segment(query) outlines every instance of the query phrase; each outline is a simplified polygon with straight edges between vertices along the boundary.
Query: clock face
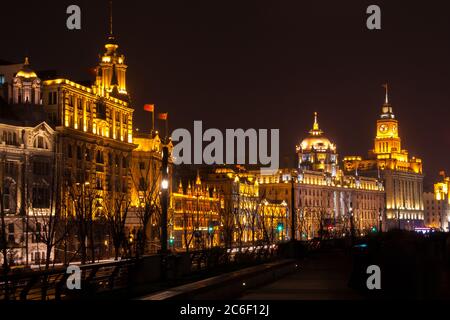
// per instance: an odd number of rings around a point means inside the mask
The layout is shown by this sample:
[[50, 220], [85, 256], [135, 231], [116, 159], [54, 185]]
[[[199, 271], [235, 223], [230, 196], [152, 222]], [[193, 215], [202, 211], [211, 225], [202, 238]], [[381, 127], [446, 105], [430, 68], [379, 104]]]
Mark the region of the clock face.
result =
[[386, 125], [382, 125], [379, 127], [379, 131], [382, 133], [386, 133], [388, 131], [388, 127]]

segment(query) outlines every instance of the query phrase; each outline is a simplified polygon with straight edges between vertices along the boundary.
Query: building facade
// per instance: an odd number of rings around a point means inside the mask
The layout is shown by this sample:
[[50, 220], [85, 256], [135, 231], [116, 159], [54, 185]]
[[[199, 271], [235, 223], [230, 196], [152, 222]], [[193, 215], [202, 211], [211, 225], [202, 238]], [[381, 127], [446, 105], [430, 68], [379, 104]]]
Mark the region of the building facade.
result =
[[258, 242], [268, 243], [272, 241], [283, 241], [288, 238], [287, 229], [288, 210], [285, 202], [281, 201], [273, 201], [260, 193], [260, 187], [258, 179], [259, 171], [255, 172], [249, 171], [239, 165], [237, 168], [225, 167], [217, 168], [206, 174], [206, 178], [207, 183], [213, 186], [217, 191], [223, 202], [221, 216], [222, 239], [223, 243], [229, 246], [234, 245], [240, 246], [254, 244]]
[[450, 200], [449, 196], [450, 178], [446, 177], [444, 172], [442, 172], [443, 179], [439, 182], [434, 185], [434, 192], [425, 192], [424, 195], [425, 222], [425, 226], [428, 228], [449, 232], [450, 224]]
[[295, 169], [283, 169], [273, 175], [263, 175], [258, 178], [259, 186], [262, 196], [272, 201], [284, 201], [294, 216], [290, 214], [287, 229], [290, 237], [292, 233], [292, 216], [295, 218], [295, 233], [296, 239], [310, 239], [318, 237], [340, 237], [352, 232], [356, 234], [365, 234], [381, 229], [385, 206], [384, 207], [385, 198], [384, 187], [378, 179], [353, 175], [344, 175], [338, 164], [338, 157], [336, 145], [331, 142], [320, 128], [316, 112], [313, 127], [308, 136], [297, 147], [297, 152], [299, 156], [299, 167]]
[[[132, 151], [131, 170], [131, 186], [130, 193], [131, 207], [127, 217], [126, 225], [129, 232], [136, 233], [140, 228], [145, 228], [147, 252], [157, 252], [160, 248], [160, 215], [159, 211], [160, 205], [160, 195], [162, 180], [161, 172], [162, 162], [162, 151], [164, 146], [164, 142], [160, 137], [158, 132], [146, 133], [135, 132], [133, 136], [133, 141], [137, 148]], [[172, 159], [169, 159], [169, 181], [172, 181], [173, 171], [173, 164]], [[173, 148], [171, 141], [167, 141], [170, 155]], [[172, 184], [169, 182], [169, 193], [172, 194]]]
[[213, 186], [209, 186], [202, 182], [200, 176], [197, 176], [196, 181], [189, 182], [185, 189], [181, 181], [176, 192], [172, 192], [171, 199], [169, 226], [170, 245], [174, 250], [201, 249], [210, 248], [221, 245], [221, 228], [222, 224], [221, 219], [221, 215], [224, 203]]
[[386, 91], [386, 99], [380, 117], [377, 121], [377, 131], [374, 143], [374, 147], [369, 153], [368, 160], [358, 156], [345, 157], [344, 162], [344, 170], [348, 173], [352, 173], [359, 172], [360, 174], [375, 177], [380, 177], [384, 182], [386, 194], [386, 224], [387, 230], [397, 228], [409, 230], [424, 227], [423, 177], [422, 160], [414, 157], [410, 157], [408, 151], [402, 148], [402, 141], [399, 135], [399, 123], [394, 114]]
[[[62, 165], [60, 171], [55, 173], [61, 180], [61, 196], [64, 209], [71, 215], [86, 215], [82, 207], [76, 205], [75, 198], [83, 194], [83, 198], [94, 197], [95, 201], [90, 206], [87, 219], [92, 219], [95, 225], [98, 218], [107, 214], [105, 200], [121, 198], [131, 192], [132, 185], [131, 172], [132, 151], [136, 147], [133, 143], [133, 110], [126, 88], [126, 71], [125, 58], [119, 51], [114, 36], [110, 35], [106, 44], [104, 54], [100, 56], [100, 60], [96, 69], [97, 75], [94, 84], [90, 86], [77, 83], [67, 79], [51, 79], [43, 82], [43, 93], [42, 97], [44, 108], [58, 136], [57, 153], [61, 154]], [[103, 234], [105, 225], [99, 225], [94, 228], [98, 231], [89, 245], [95, 247], [97, 251], [104, 251], [104, 243], [109, 239]], [[69, 249], [77, 252], [80, 241], [73, 239], [77, 244]], [[102, 257], [105, 253], [92, 251], [92, 255], [97, 254]]]
[[[0, 207], [3, 218], [0, 234], [5, 229], [8, 253], [8, 260], [11, 265], [20, 264], [35, 265], [44, 263], [46, 259], [53, 260], [54, 254], [53, 250], [47, 254], [47, 246], [39, 240], [42, 236], [50, 217], [56, 209], [56, 197], [57, 191], [53, 173], [59, 166], [59, 156], [56, 152], [56, 146], [57, 140], [56, 133], [49, 125], [41, 99], [42, 83], [37, 75], [31, 68], [27, 57], [24, 64], [11, 64], [7, 66], [0, 66], [0, 72], [3, 76], [3, 82], [0, 86], [0, 148]], [[0, 255], [0, 262], [3, 262], [3, 255]], [[2, 249], [6, 244], [0, 244]]]

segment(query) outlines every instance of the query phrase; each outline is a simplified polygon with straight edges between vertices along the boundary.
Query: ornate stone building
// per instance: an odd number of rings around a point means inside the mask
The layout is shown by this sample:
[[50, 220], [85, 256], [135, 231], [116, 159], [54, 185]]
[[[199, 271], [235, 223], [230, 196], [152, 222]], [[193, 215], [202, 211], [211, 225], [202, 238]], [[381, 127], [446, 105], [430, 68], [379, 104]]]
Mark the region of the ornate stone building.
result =
[[[42, 83], [37, 75], [31, 68], [27, 57], [23, 65], [11, 64], [4, 66], [0, 66], [0, 72], [3, 76], [3, 82], [0, 86], [0, 195], [1, 213], [5, 218], [5, 229], [7, 236], [8, 259], [10, 264], [36, 264], [43, 263], [47, 256], [46, 246], [38, 240], [49, 216], [54, 213], [56, 202], [54, 197], [57, 192], [53, 173], [59, 166], [59, 158], [56, 152], [56, 133], [47, 123], [47, 117], [41, 102]], [[49, 258], [53, 259], [54, 252], [49, 252]], [[0, 261], [4, 259], [0, 253]]]
[[177, 191], [171, 194], [171, 204], [169, 224], [170, 241], [171, 247], [177, 250], [196, 249], [210, 248], [221, 244], [221, 221], [220, 217], [223, 207], [223, 199], [221, 200], [215, 188], [207, 185], [201, 181], [200, 176], [197, 176], [195, 182], [188, 182], [187, 187], [184, 188], [181, 180]]
[[266, 243], [274, 241], [279, 241], [287, 239], [287, 219], [288, 211], [285, 201], [273, 201], [260, 192], [260, 185], [258, 179], [260, 171], [252, 172], [240, 166], [235, 168], [227, 167], [217, 168], [210, 172], [206, 176], [206, 181], [216, 189], [223, 202], [221, 216], [221, 225], [224, 243], [232, 243], [236, 245], [253, 244], [256, 242], [262, 242]]
[[364, 159], [359, 156], [345, 157], [344, 162], [344, 168], [346, 172], [351, 173], [359, 172], [360, 174], [375, 177], [380, 177], [384, 182], [386, 193], [386, 225], [387, 229], [399, 228], [404, 229], [413, 230], [424, 226], [423, 182], [422, 163], [421, 159], [410, 156], [407, 150], [402, 149], [402, 141], [399, 135], [399, 123], [394, 114], [392, 105], [389, 102], [387, 89], [386, 91], [386, 99], [383, 105], [380, 117], [377, 121], [377, 131], [374, 142], [374, 147], [369, 153], [368, 159]]
[[337, 172], [339, 169], [338, 156], [335, 143], [334, 145], [328, 138], [324, 136], [324, 132], [320, 129], [318, 121], [318, 114], [315, 113], [313, 129], [309, 133], [309, 137], [303, 141], [297, 148], [297, 152], [299, 161], [299, 168], [303, 170], [322, 171], [336, 177]]
[[449, 194], [450, 182], [450, 178], [445, 176], [445, 172], [442, 172], [443, 177], [442, 181], [439, 182], [434, 185], [434, 192], [424, 192], [424, 203], [425, 223], [425, 227], [440, 230], [447, 232], [449, 232], [450, 222], [450, 201]]
[[68, 192], [77, 184], [88, 184], [92, 188], [96, 189], [100, 195], [100, 202], [107, 197], [111, 198], [118, 194], [125, 194], [131, 191], [130, 167], [132, 158], [132, 150], [136, 147], [133, 143], [133, 111], [126, 88], [126, 71], [125, 58], [118, 50], [118, 44], [111, 33], [105, 46], [106, 52], [100, 57], [95, 83], [91, 86], [84, 85], [65, 79], [56, 79], [44, 81], [43, 96], [44, 107], [57, 131], [59, 138], [57, 149], [62, 155], [63, 171], [58, 173], [64, 177], [64, 184], [63, 197], [69, 202]]
[[[299, 156], [299, 169], [283, 169], [273, 175], [258, 176], [259, 188], [262, 196], [272, 201], [285, 201], [291, 212], [295, 210], [296, 224], [296, 239], [306, 239], [327, 236], [339, 237], [352, 232], [363, 234], [380, 229], [382, 216], [385, 208], [384, 203], [385, 199], [384, 188], [380, 181], [375, 178], [363, 177], [356, 175], [345, 175], [338, 165], [337, 147], [324, 134], [320, 128], [315, 113], [314, 127], [309, 136], [303, 140], [297, 148]], [[291, 236], [292, 215], [290, 213], [287, 227], [289, 236]]]
[[[158, 211], [150, 214], [149, 207], [157, 211], [160, 207], [160, 193], [162, 181], [161, 179], [162, 151], [164, 144], [157, 131], [150, 134], [135, 132], [133, 136], [133, 141], [137, 148], [132, 151], [131, 169], [131, 187], [130, 191], [131, 205], [130, 211], [127, 218], [127, 228], [132, 232], [143, 227], [146, 217], [150, 215], [150, 219], [147, 223], [145, 233], [146, 231], [147, 247], [150, 252], [156, 252], [159, 248], [160, 243], [159, 239], [160, 215]], [[172, 159], [169, 159], [169, 181], [172, 181], [173, 171]], [[170, 155], [173, 146], [170, 140], [168, 144]], [[169, 193], [172, 193], [172, 185], [170, 182], [169, 187]]]

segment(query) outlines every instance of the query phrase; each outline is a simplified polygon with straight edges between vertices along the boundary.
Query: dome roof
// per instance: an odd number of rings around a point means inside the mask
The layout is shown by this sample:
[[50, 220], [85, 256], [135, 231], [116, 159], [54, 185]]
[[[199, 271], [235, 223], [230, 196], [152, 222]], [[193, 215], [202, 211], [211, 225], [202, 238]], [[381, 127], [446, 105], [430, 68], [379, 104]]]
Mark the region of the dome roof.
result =
[[335, 147], [328, 138], [324, 137], [320, 137], [310, 136], [302, 141], [301, 145], [300, 145], [303, 150], [310, 150], [314, 148], [316, 150], [323, 150], [334, 149]]
[[27, 78], [25, 79], [33, 78], [37, 78], [37, 74], [30, 68], [29, 60], [26, 56], [24, 64], [22, 68], [16, 75], [16, 77]]
[[309, 136], [301, 142], [300, 146], [301, 150], [307, 151], [313, 149], [319, 151], [325, 151], [329, 149], [335, 151], [336, 147], [328, 138], [323, 135], [323, 131], [319, 129], [318, 117], [318, 113], [314, 113], [315, 119], [313, 129], [309, 132]]

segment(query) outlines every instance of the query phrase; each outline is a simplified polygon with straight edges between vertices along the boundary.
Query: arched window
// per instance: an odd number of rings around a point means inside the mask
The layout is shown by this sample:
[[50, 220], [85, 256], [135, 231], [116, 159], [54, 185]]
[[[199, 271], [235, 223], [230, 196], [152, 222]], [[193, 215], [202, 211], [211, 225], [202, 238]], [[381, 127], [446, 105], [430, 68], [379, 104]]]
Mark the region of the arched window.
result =
[[38, 149], [43, 149], [48, 150], [49, 148], [49, 146], [47, 140], [42, 136], [40, 135], [35, 138], [33, 146]]

